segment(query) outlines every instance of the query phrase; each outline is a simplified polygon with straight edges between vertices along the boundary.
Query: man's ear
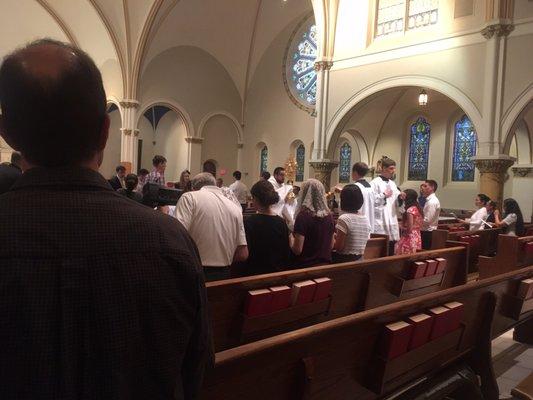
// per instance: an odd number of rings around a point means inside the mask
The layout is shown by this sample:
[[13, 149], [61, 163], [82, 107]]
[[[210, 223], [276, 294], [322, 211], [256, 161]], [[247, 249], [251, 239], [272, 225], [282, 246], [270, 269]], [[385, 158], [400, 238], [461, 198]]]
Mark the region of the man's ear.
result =
[[103, 122], [101, 130], [99, 139], [98, 148], [101, 152], [104, 150], [109, 136], [110, 120], [108, 115], [106, 114]]
[[5, 129], [5, 125], [4, 120], [2, 115], [0, 113], [0, 135], [13, 150], [19, 151], [18, 145], [17, 147], [15, 143], [15, 142], [6, 131]]

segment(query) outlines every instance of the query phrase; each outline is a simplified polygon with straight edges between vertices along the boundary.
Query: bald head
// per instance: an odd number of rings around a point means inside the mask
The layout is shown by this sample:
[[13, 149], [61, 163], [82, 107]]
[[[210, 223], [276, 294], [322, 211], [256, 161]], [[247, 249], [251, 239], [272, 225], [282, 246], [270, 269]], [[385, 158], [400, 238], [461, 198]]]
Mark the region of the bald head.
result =
[[104, 149], [107, 136], [106, 97], [100, 72], [89, 56], [81, 50], [60, 42], [46, 39], [31, 43], [27, 46], [12, 53], [5, 58], [0, 68], [0, 104], [2, 108], [2, 122], [0, 126], [0, 133], [13, 148], [20, 151], [26, 160], [32, 164], [40, 166], [58, 166], [82, 164], [94, 157]]

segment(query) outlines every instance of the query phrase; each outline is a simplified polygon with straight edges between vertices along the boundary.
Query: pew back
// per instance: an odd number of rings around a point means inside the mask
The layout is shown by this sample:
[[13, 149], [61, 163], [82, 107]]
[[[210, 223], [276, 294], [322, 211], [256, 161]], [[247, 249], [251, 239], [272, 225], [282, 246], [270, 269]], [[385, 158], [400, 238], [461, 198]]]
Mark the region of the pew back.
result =
[[[219, 351], [245, 343], [314, 324], [356, 312], [466, 283], [467, 277], [466, 264], [468, 250], [462, 246], [422, 252], [411, 255], [394, 256], [352, 263], [335, 264], [207, 283], [206, 285], [214, 336], [215, 350]], [[296, 282], [328, 276], [333, 281], [329, 301], [314, 303], [280, 311], [271, 315], [253, 318], [249, 318], [243, 315], [244, 307], [248, 291], [284, 285], [290, 286]], [[444, 275], [436, 275], [409, 281], [403, 280], [404, 270], [415, 261], [439, 257], [447, 259], [447, 267]]]
[[[202, 399], [320, 399], [375, 399], [394, 392], [406, 384], [433, 373], [456, 360], [473, 360], [472, 366], [481, 377], [483, 390], [490, 392], [490, 398], [498, 398], [497, 387], [490, 369], [490, 339], [533, 316], [531, 311], [511, 319], [504, 297], [515, 292], [520, 280], [533, 276], [533, 266], [512, 273], [430, 294], [340, 318], [231, 349], [217, 354], [215, 369], [206, 375]], [[449, 301], [459, 301], [465, 305], [463, 324], [460, 329], [426, 344], [391, 361], [385, 362], [377, 356], [377, 349], [384, 325]]]
[[533, 236], [518, 237], [514, 236], [500, 234], [498, 238], [497, 254], [493, 257], [479, 257], [479, 278], [483, 279], [500, 274], [512, 271], [526, 265], [533, 263], [533, 254], [527, 251], [526, 247], [527, 243], [533, 242]]

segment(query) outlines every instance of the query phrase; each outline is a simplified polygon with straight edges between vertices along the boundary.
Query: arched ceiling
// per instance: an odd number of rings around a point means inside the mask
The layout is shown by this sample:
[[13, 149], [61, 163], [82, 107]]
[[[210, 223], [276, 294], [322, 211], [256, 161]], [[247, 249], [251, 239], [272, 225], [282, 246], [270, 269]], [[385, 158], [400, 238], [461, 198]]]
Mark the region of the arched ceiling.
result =
[[89, 53], [110, 80], [119, 80], [107, 85], [115, 98], [138, 99], [139, 79], [144, 69], [154, 57], [170, 48], [185, 45], [198, 47], [213, 55], [227, 70], [244, 101], [248, 82], [261, 57], [274, 38], [295, 18], [312, 10], [311, 0], [56, 0], [1, 0], [0, 9], [0, 56], [32, 39], [46, 36], [76, 44]]

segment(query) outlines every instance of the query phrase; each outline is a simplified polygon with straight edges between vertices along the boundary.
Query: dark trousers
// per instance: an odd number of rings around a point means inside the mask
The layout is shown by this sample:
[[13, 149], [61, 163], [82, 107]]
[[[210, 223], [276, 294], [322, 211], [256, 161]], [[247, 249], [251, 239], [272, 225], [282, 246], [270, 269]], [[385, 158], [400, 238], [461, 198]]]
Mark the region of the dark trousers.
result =
[[340, 254], [335, 252], [333, 253], [332, 254], [332, 259], [333, 263], [337, 263], [354, 262], [360, 260], [362, 257], [362, 255], [354, 254]]
[[422, 245], [422, 249], [427, 250], [431, 249], [432, 241], [432, 232], [430, 231], [421, 231], [421, 237]]
[[245, 203], [243, 204], [242, 202], [241, 205], [243, 214], [245, 212], [247, 208], [247, 204]]
[[396, 241], [389, 241], [388, 251], [388, 255], [391, 256], [395, 254], [395, 247]]
[[205, 279], [206, 282], [228, 279], [230, 278], [230, 268], [229, 266], [221, 267], [217, 267], [205, 266], [203, 267]]

